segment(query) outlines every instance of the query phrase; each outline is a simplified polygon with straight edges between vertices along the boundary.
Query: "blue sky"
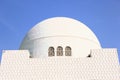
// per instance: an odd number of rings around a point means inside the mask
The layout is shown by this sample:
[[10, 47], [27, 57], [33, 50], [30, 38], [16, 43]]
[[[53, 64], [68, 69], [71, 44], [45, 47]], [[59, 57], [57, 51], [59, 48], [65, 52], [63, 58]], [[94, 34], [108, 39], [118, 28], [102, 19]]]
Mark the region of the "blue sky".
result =
[[60, 16], [73, 18], [78, 20], [84, 23], [85, 24], [95, 33], [99, 40], [103, 48], [117, 48], [119, 53], [119, 59], [120, 57], [120, 14], [120, 0], [0, 0], [0, 43], [0, 57], [2, 53], [3, 48], [4, 50], [9, 49], [15, 50], [20, 48], [19, 47], [26, 33], [35, 25], [39, 22], [43, 20], [48, 18]]

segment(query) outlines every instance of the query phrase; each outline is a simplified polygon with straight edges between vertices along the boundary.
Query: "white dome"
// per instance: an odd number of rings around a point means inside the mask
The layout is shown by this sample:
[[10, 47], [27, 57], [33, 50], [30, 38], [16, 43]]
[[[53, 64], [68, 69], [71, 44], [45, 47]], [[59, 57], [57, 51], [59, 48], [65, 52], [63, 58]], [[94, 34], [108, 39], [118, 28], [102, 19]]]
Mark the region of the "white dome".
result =
[[70, 18], [62, 17], [57, 17], [53, 18], [47, 19], [41, 22], [36, 25], [28, 32], [21, 45], [20, 49], [28, 49], [30, 52], [32, 57], [47, 57], [48, 55], [48, 48], [51, 46], [53, 46], [56, 50], [57, 46], [62, 46], [63, 48], [63, 50], [66, 46], [70, 46], [72, 49], [72, 57], [86, 57], [89, 53], [90, 55], [90, 49], [96, 49], [101, 48], [100, 44], [94, 33], [85, 25], [78, 21]]

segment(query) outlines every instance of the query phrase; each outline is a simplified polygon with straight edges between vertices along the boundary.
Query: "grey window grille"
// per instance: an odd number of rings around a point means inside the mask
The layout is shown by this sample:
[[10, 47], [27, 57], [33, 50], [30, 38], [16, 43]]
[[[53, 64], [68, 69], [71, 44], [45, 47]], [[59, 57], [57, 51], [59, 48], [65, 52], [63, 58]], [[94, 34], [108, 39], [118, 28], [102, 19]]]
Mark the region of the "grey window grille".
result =
[[48, 52], [48, 56], [55, 56], [54, 47], [49, 47]]
[[72, 54], [71, 47], [67, 46], [66, 45], [65, 52], [65, 56], [71, 56]]
[[57, 56], [63, 56], [63, 48], [60, 46], [58, 46], [57, 49]]

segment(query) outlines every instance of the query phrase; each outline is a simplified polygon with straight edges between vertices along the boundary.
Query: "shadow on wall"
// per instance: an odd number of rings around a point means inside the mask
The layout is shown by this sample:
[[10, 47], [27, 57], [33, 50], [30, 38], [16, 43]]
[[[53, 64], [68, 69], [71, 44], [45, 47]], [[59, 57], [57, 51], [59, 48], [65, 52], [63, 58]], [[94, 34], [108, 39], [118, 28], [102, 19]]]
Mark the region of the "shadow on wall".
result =
[[119, 64], [120, 62], [120, 49], [117, 50], [118, 52]]
[[2, 54], [2, 50], [0, 50], [0, 62], [1, 64]]

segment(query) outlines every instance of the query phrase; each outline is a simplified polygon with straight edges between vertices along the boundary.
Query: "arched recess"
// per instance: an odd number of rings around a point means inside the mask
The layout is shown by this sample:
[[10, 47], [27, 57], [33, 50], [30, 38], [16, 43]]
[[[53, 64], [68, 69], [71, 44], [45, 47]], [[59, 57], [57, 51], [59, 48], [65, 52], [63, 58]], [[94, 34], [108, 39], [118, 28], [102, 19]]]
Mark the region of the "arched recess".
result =
[[49, 47], [48, 52], [48, 56], [55, 56], [54, 47]]
[[58, 46], [57, 49], [57, 56], [63, 56], [63, 48], [60, 46]]
[[71, 47], [67, 46], [66, 45], [65, 52], [65, 56], [71, 56], [72, 54]]

